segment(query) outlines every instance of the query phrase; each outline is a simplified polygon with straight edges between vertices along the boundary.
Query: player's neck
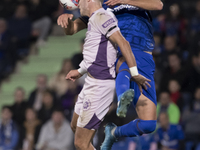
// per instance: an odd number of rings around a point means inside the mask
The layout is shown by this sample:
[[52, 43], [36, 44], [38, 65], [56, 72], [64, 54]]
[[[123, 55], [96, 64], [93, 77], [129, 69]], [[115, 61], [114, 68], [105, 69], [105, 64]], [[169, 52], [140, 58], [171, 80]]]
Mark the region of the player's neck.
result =
[[91, 17], [94, 12], [101, 8], [102, 8], [102, 6], [97, 4], [95, 5], [93, 5], [90, 10], [89, 17]]

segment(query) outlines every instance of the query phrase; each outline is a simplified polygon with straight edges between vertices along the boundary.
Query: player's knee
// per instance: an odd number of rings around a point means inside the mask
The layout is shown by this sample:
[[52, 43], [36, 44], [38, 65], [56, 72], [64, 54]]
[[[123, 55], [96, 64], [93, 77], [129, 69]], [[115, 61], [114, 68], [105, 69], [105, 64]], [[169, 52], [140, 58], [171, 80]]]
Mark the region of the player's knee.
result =
[[139, 120], [138, 125], [139, 128], [143, 134], [148, 134], [154, 132], [156, 128], [156, 125], [157, 121], [155, 120]]
[[80, 140], [75, 138], [74, 144], [76, 149], [79, 150], [87, 150], [88, 147], [87, 147], [86, 143], [84, 143]]

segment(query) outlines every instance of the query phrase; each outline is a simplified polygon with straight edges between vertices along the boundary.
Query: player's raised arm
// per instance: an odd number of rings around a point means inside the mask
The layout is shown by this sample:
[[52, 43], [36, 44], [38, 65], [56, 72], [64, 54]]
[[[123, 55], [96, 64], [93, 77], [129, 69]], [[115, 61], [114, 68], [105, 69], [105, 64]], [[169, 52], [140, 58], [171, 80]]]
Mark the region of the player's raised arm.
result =
[[129, 42], [123, 37], [120, 31], [117, 31], [113, 33], [109, 38], [109, 40], [118, 45], [122, 53], [122, 54], [126, 61], [129, 67], [131, 75], [134, 81], [139, 85], [140, 91], [142, 91], [142, 85], [146, 90], [148, 85], [150, 88], [150, 84], [148, 82], [152, 81], [148, 79], [138, 73], [136, 61], [133, 53], [132, 52]]
[[139, 85], [140, 91], [142, 91], [142, 85], [146, 90], [148, 85], [150, 88], [150, 86], [148, 82], [150, 82], [150, 80], [139, 74], [138, 73], [136, 62], [135, 58], [133, 54], [129, 43], [122, 35], [118, 26], [117, 20], [114, 15], [114, 14], [110, 12], [110, 15], [107, 15], [103, 13], [99, 13], [96, 15], [95, 24], [96, 26], [103, 35], [110, 40], [113, 44], [117, 44], [119, 46], [122, 53], [130, 69], [130, 71], [131, 75], [135, 82]]
[[59, 16], [57, 20], [57, 24], [61, 26], [63, 29], [64, 27], [65, 34], [68, 35], [72, 35], [80, 31], [81, 30], [85, 29], [87, 26], [87, 25], [81, 18], [77, 18], [77, 19], [73, 21], [72, 18], [73, 18], [73, 14], [63, 14]]
[[122, 36], [120, 31], [117, 31], [113, 33], [109, 38], [109, 40], [118, 45], [122, 53], [122, 54], [125, 58], [129, 67], [129, 68], [134, 67], [136, 67], [137, 66], [134, 55], [133, 55], [129, 42]]
[[121, 4], [127, 4], [135, 6], [143, 9], [150, 10], [162, 10], [163, 6], [163, 4], [161, 0], [109, 0], [106, 2], [104, 3], [107, 4], [107, 5], [112, 7], [113, 6]]

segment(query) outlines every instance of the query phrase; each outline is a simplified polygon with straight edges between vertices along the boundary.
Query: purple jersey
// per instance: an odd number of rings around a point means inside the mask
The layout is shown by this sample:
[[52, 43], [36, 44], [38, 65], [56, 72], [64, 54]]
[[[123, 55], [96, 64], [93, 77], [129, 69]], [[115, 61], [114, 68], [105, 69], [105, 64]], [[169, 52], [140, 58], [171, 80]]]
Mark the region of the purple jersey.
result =
[[89, 19], [88, 25], [88, 29], [86, 35], [85, 42], [83, 50], [83, 54], [84, 60], [80, 63], [80, 67], [83, 68], [89, 72], [94, 78], [103, 80], [110, 79], [114, 79], [115, 77], [115, 64], [117, 53], [116, 48], [111, 43], [108, 39], [113, 33], [119, 30], [117, 20], [113, 13], [105, 10], [102, 8], [100, 8], [92, 14], [92, 15]]

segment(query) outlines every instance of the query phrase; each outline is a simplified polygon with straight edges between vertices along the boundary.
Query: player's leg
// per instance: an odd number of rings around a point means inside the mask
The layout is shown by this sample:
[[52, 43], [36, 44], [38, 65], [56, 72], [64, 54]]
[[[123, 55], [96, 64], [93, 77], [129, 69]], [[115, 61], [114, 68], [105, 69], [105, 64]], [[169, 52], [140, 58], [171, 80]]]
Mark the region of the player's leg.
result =
[[74, 133], [75, 133], [77, 125], [77, 121], [79, 116], [75, 111], [73, 114], [72, 120], [70, 126], [71, 124], [71, 128]]
[[[135, 82], [131, 82], [131, 86], [135, 91], [134, 98], [133, 102], [139, 117], [139, 119], [134, 120], [127, 124], [120, 127], [115, 126], [117, 125], [112, 124], [108, 124], [105, 129], [105, 132], [106, 136], [101, 148], [101, 150], [110, 150], [112, 146], [112, 145], [116, 140], [119, 137], [132, 137], [144, 134], [153, 132], [155, 130], [156, 126], [156, 96], [155, 85], [153, 75], [155, 67], [153, 60], [148, 58], [150, 56], [145, 56], [145, 54], [141, 55], [140, 56], [140, 57], [144, 55], [145, 59], [146, 57], [147, 63], [138, 63], [142, 65], [142, 67], [138, 66], [139, 73], [145, 76], [151, 80], [150, 84], [151, 88], [146, 89], [148, 90], [143, 90], [143, 94], [141, 94], [138, 86]], [[142, 62], [146, 61], [142, 58]]]
[[82, 107], [83, 107], [84, 94], [85, 88], [86, 90], [86, 86], [84, 84], [83, 88], [78, 96], [77, 100], [74, 107], [74, 111], [71, 123], [70, 125], [73, 132], [75, 133], [77, 127], [77, 123], [79, 116], [81, 112]]
[[75, 137], [75, 141], [74, 143], [77, 150], [95, 150], [95, 149], [91, 143], [91, 139], [92, 140], [95, 133], [95, 130], [90, 130], [85, 128], [77, 127], [76, 130]]
[[156, 126], [156, 118], [157, 120], [156, 113], [156, 106], [154, 102], [153, 102], [148, 98], [142, 94], [141, 94], [138, 100], [136, 105], [136, 109], [138, 116], [139, 119], [136, 119], [125, 125], [116, 128], [114, 134], [116, 138], [121, 137], [132, 137], [144, 134], [152, 133], [155, 130]]
[[124, 57], [121, 57], [117, 62], [116, 69], [117, 73], [116, 84], [116, 91], [118, 99], [118, 105], [117, 112], [117, 116], [122, 117], [126, 117], [126, 114], [129, 106], [133, 100], [134, 94], [134, 90], [132, 89], [130, 89], [130, 82], [131, 76], [129, 72], [129, 68], [125, 61]]
[[101, 150], [111, 150], [111, 148], [114, 142], [116, 142], [117, 138], [124, 137], [132, 137], [139, 136], [143, 134], [147, 134], [151, 133], [155, 130], [156, 126], [156, 105], [152, 101], [142, 94], [141, 94], [136, 105], [136, 110], [138, 114], [139, 119], [136, 119], [122, 126], [117, 127], [115, 124], [111, 123], [107, 124], [105, 130], [105, 138], [103, 143], [101, 147]]
[[138, 101], [136, 105], [136, 109], [138, 117], [139, 118], [143, 120], [157, 120], [156, 108], [156, 104], [151, 100], [142, 94], [140, 95], [142, 96], [140, 96]]
[[[145, 53], [137, 53], [139, 54], [135, 56], [138, 62], [138, 70], [140, 74], [150, 79], [151, 81], [149, 84], [152, 86], [146, 90], [143, 90], [143, 93], [141, 94], [138, 86], [135, 82], [131, 82], [131, 86], [135, 91], [134, 100], [133, 100], [139, 119], [137, 119], [121, 127], [117, 128], [115, 133], [116, 137], [127, 136], [133, 136], [140, 135], [153, 132], [155, 130], [156, 126], [156, 122], [157, 118], [156, 113], [156, 104], [157, 106], [156, 94], [154, 78], [154, 74], [155, 66], [152, 55]], [[139, 56], [139, 58], [136, 57]]]

